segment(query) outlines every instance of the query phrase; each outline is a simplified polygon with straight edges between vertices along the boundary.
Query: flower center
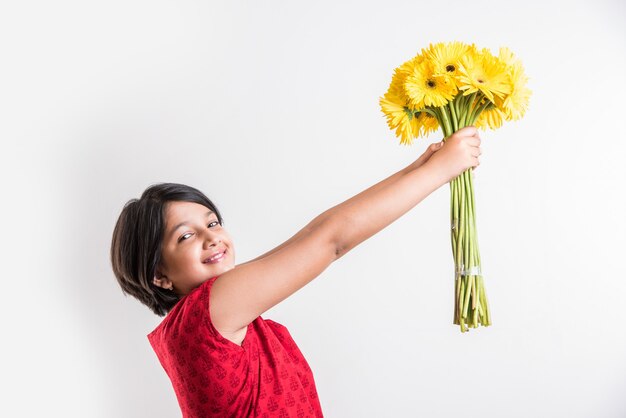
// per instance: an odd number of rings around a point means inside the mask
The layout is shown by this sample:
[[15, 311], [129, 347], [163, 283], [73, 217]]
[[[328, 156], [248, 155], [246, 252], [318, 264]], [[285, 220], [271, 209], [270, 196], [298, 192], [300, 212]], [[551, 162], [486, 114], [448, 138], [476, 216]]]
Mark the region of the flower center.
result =
[[432, 79], [428, 79], [426, 83], [426, 85], [430, 88], [435, 88], [436, 86], [436, 84]]
[[446, 71], [449, 72], [454, 72], [455, 70], [455, 66], [451, 64], [448, 64], [446, 67]]

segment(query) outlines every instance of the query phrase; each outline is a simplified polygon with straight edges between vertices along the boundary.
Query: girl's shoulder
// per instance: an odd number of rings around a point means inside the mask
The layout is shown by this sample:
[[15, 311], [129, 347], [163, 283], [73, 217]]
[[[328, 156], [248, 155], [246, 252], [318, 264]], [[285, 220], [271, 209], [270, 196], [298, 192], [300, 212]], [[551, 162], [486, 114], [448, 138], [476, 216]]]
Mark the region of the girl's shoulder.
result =
[[215, 276], [203, 282], [186, 295], [183, 296], [171, 309], [157, 326], [147, 336], [151, 340], [160, 334], [174, 333], [178, 334], [178, 328], [183, 327], [188, 330], [192, 327], [200, 325], [205, 315], [208, 315], [208, 299], [210, 287], [218, 276]]

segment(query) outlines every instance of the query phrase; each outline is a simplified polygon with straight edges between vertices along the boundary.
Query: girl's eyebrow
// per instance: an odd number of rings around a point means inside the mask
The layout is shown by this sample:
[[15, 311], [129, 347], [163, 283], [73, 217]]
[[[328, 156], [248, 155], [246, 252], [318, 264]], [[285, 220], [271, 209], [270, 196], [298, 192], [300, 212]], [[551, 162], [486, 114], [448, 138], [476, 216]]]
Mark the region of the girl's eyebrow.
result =
[[[170, 232], [168, 235], [170, 235], [174, 234], [175, 231], [182, 226], [187, 225], [188, 223], [188, 221], [183, 221], [175, 226]], [[214, 213], [213, 211], [209, 210], [210, 211], [206, 212], [205, 217], [207, 217]]]

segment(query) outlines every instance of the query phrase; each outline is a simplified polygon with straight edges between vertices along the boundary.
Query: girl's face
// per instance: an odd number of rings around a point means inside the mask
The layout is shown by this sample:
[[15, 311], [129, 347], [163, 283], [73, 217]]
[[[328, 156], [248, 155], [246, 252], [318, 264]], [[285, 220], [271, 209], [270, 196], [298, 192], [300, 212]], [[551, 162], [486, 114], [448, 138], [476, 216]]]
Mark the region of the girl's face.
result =
[[[232, 241], [226, 230], [219, 224], [217, 215], [201, 204], [190, 202], [176, 202], [168, 202], [166, 209], [166, 224], [162, 247], [161, 261], [155, 275], [154, 282], [157, 286], [169, 289], [173, 286], [173, 291], [182, 297], [211, 277], [217, 276], [235, 267], [235, 253]], [[215, 253], [223, 253], [217, 260], [208, 261]]]

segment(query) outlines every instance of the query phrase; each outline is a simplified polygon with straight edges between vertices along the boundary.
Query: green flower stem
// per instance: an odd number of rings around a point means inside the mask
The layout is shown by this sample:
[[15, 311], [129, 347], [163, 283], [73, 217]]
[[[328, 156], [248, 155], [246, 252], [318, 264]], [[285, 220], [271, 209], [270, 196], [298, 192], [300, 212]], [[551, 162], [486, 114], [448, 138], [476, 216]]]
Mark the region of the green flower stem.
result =
[[457, 243], [456, 252], [456, 259], [459, 267], [461, 267], [464, 261], [463, 256], [463, 248], [465, 243], [466, 231], [465, 224], [466, 226], [466, 220], [464, 216], [463, 210], [466, 204], [466, 200], [465, 191], [458, 176], [455, 180], [459, 189], [460, 194], [459, 205], [459, 233], [460, 235]]
[[460, 116], [461, 116], [461, 112], [464, 107], [463, 103], [464, 99], [463, 95], [459, 92], [455, 98], [454, 102], [455, 102], [456, 111], [457, 117], [457, 125], [458, 127], [458, 123], [462, 120]]
[[453, 222], [456, 228], [456, 239], [454, 243], [453, 253], [454, 255], [455, 267], [460, 265], [462, 263], [461, 256], [460, 248], [462, 248], [463, 232], [463, 228], [461, 210], [463, 197], [462, 192], [459, 181], [458, 182], [456, 179], [451, 182], [454, 183], [455, 193], [454, 200], [455, 198], [455, 216]]
[[471, 250], [472, 232], [471, 217], [469, 211], [470, 201], [471, 197], [469, 195], [467, 187], [467, 181], [468, 169], [461, 175], [462, 187], [464, 188], [465, 198], [465, 204], [463, 208], [463, 213], [465, 224], [466, 238], [464, 248], [464, 269], [469, 271], [471, 260]]
[[450, 209], [451, 229], [451, 233], [452, 251], [454, 255], [457, 241], [458, 229], [457, 201], [457, 188], [454, 181], [449, 182], [450, 187], [451, 199]]
[[483, 96], [482, 92], [478, 91], [475, 92], [471, 94], [473, 95], [473, 96], [469, 106], [468, 107], [468, 113], [466, 122], [467, 126], [468, 126], [472, 125], [473, 117], [479, 106], [479, 104], [484, 96]]
[[[465, 178], [464, 178], [466, 190], [467, 190], [470, 197], [467, 207], [468, 222], [470, 226], [470, 234], [471, 244], [475, 244], [473, 243], [476, 242], [476, 235], [475, 231], [476, 229], [474, 213], [474, 204], [473, 189], [471, 183], [472, 174], [471, 169], [465, 172]], [[476, 266], [476, 253], [477, 249], [475, 245], [470, 245], [470, 268]]]
[[453, 99], [453, 100], [448, 103], [453, 107], [454, 113], [453, 119], [455, 119], [459, 112], [458, 111], [458, 95], [456, 95]]
[[456, 301], [457, 301], [459, 297], [460, 287], [460, 281], [456, 280], [455, 279], [454, 286], [454, 299], [453, 303], [454, 303], [453, 324], [456, 324], [456, 319], [458, 315]]
[[[469, 221], [470, 237], [469, 250], [469, 258], [468, 269], [471, 269], [476, 266], [476, 239], [471, 194], [471, 190], [469, 186], [469, 182], [472, 174], [470, 169], [468, 170], [465, 177], [466, 187], [470, 193], [469, 203], [467, 207], [467, 213]], [[471, 323], [472, 327], [478, 327], [476, 313], [477, 277], [476, 275], [470, 275], [469, 278], [472, 283], [471, 302], [471, 309], [472, 313], [471, 318]]]
[[464, 274], [463, 279], [465, 282], [465, 295], [463, 298], [463, 307], [461, 310], [461, 318], [465, 320], [467, 320], [467, 308], [469, 308], [469, 301], [470, 295], [472, 291], [472, 282], [468, 279], [472, 278], [469, 276], [465, 276]]
[[[465, 97], [465, 101], [464, 106], [467, 112], [468, 111], [471, 109], [471, 106], [475, 96], [475, 93], [471, 93], [466, 96]], [[464, 121], [464, 125], [466, 122], [467, 121]]]
[[[435, 108], [425, 107], [424, 111], [431, 114], [433, 116], [439, 121], [442, 120], [442, 116], [440, 111], [439, 108]], [[442, 127], [443, 130], [443, 125], [441, 125]]]
[[[472, 125], [474, 124], [476, 120], [482, 112], [484, 110], [488, 108], [492, 103], [489, 99], [486, 99], [485, 103], [481, 105], [477, 105], [475, 110], [472, 113], [470, 120]], [[479, 103], [481, 99], [485, 97], [482, 93], [480, 98], [478, 103]]]
[[476, 265], [479, 266], [481, 265], [480, 258], [478, 243], [476, 223], [476, 210], [474, 189], [473, 182], [473, 176], [469, 176], [469, 180], [468, 182], [471, 199], [472, 222], [475, 233], [475, 238], [474, 236], [475, 241], [476, 257]]
[[[476, 260], [476, 254], [477, 250], [476, 245], [476, 225], [474, 221], [474, 216], [472, 204], [472, 195], [470, 183], [472, 176], [472, 171], [467, 169], [465, 180], [465, 186], [467, 189], [470, 196], [467, 207], [467, 214], [469, 219], [470, 231], [469, 253], [468, 268], [470, 269], [477, 267]], [[478, 325], [476, 313], [476, 297], [477, 291], [476, 287], [478, 283], [476, 275], [471, 275], [470, 279], [472, 282], [472, 303], [471, 307], [472, 311], [471, 320], [472, 327], [476, 328]]]
[[449, 101], [448, 104], [449, 109], [450, 109], [453, 132], [456, 132], [458, 129], [458, 121], [455, 108], [453, 101]]
[[457, 128], [461, 129], [465, 115], [465, 110], [466, 106], [464, 105], [465, 99], [461, 92], [460, 91], [456, 98], [455, 99], [457, 106], [456, 112], [457, 114]]
[[[467, 101], [465, 105], [465, 117], [463, 121], [463, 127], [470, 126], [470, 119], [472, 108], [477, 92], [474, 92], [469, 95], [468, 96]], [[461, 128], [461, 126], [458, 127]]]
[[439, 123], [442, 127], [443, 132], [446, 138], [450, 135], [445, 133], [449, 133], [451, 129], [450, 129], [448, 121], [449, 118], [447, 117], [446, 112], [444, 107], [435, 107], [433, 108], [432, 108], [435, 113]]
[[441, 106], [439, 108], [443, 117], [443, 120], [446, 126], [447, 132], [451, 135], [453, 131], [453, 127], [451, 123], [449, 114], [448, 113], [448, 107], [446, 106]]
[[459, 128], [466, 126], [466, 121], [468, 110], [468, 104], [470, 97], [466, 95], [463, 99], [462, 104], [461, 117], [458, 124]]

